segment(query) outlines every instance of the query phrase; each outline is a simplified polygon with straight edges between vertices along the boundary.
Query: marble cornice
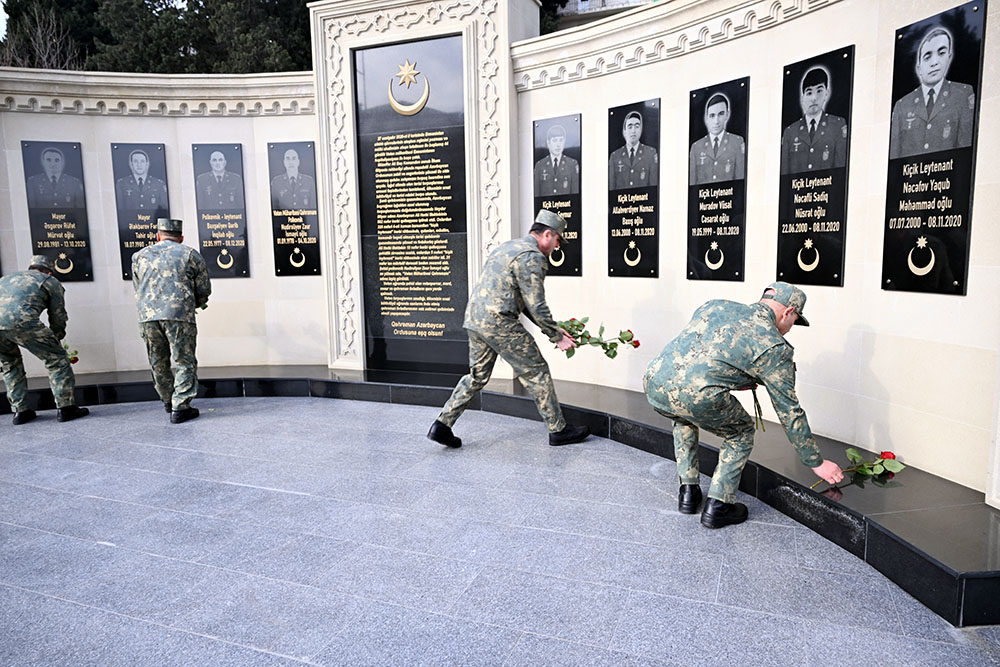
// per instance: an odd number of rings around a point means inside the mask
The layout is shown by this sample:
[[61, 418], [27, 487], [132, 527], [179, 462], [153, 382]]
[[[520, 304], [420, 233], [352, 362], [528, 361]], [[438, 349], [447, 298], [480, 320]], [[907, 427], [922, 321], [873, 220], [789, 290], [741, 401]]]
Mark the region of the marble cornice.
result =
[[520, 92], [606, 75], [677, 57], [767, 29], [835, 4], [841, 0], [744, 0], [736, 3], [731, 0], [666, 0], [636, 8], [590, 24], [513, 44], [511, 50], [515, 88]]
[[0, 71], [0, 111], [38, 113], [88, 115], [205, 117], [309, 115], [315, 114], [314, 80], [311, 72], [256, 74], [137, 74], [28, 69], [3, 67]]

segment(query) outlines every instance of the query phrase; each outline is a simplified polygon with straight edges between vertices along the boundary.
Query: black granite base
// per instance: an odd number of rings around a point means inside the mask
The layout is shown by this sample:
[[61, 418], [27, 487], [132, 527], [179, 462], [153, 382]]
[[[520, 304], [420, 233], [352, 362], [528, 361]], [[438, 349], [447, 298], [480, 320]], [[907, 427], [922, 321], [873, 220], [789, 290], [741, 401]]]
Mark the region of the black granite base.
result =
[[[743, 474], [740, 489], [777, 509], [864, 560], [953, 625], [1000, 624], [1000, 511], [985, 504], [983, 494], [911, 467], [898, 477], [899, 487], [845, 484], [830, 489], [825, 483], [815, 490], [808, 488], [817, 478], [801, 463], [778, 424], [767, 430], [757, 434], [754, 450]], [[200, 368], [199, 397], [210, 398], [248, 396], [307, 396], [416, 405], [441, 406], [446, 401], [458, 376], [406, 373], [336, 371], [320, 366]], [[568, 422], [588, 425], [594, 434], [673, 460], [671, 423], [653, 411], [640, 392], [558, 381], [557, 388]], [[80, 406], [158, 400], [148, 371], [79, 375], [75, 396]], [[540, 421], [534, 402], [515, 381], [492, 381], [469, 408]], [[45, 378], [29, 379], [29, 406], [38, 410], [55, 409]], [[719, 439], [703, 432], [698, 461], [702, 472], [711, 475], [718, 458]], [[818, 437], [824, 457], [846, 463], [845, 444]], [[0, 394], [0, 414], [11, 413], [5, 394]]]

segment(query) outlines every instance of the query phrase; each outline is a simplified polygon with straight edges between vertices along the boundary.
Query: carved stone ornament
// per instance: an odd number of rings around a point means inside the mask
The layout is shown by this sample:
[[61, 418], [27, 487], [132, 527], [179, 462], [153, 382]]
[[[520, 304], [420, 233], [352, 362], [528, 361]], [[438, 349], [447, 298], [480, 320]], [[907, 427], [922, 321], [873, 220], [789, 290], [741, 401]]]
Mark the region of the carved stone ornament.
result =
[[610, 74], [673, 58], [764, 30], [835, 4], [841, 0], [765, 0], [729, 4], [737, 6], [719, 11], [720, 3], [703, 0], [690, 0], [686, 2], [659, 2], [624, 13], [617, 18], [564, 35], [557, 35], [517, 45], [512, 50], [515, 89], [519, 92]]
[[18, 112], [110, 116], [198, 117], [309, 115], [315, 114], [315, 99], [312, 73], [305, 72], [251, 75], [150, 75], [0, 68], [0, 112]]

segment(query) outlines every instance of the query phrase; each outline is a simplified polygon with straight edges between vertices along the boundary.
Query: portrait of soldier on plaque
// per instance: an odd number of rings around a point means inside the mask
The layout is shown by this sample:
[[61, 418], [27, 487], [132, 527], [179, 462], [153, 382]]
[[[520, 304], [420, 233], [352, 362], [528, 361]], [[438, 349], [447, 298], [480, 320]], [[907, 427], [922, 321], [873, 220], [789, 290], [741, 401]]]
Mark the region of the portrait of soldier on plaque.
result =
[[781, 141], [780, 174], [789, 174], [843, 167], [847, 165], [848, 137], [848, 124], [844, 117], [827, 113], [827, 105], [831, 97], [832, 83], [830, 71], [824, 65], [815, 65], [808, 68], [802, 77], [798, 87], [802, 116], [784, 129]]
[[709, 95], [704, 107], [704, 128], [708, 133], [693, 143], [690, 148], [689, 185], [701, 185], [736, 180], [742, 180], [745, 176], [745, 163], [746, 149], [743, 137], [728, 131], [727, 127], [734, 112], [730, 97], [722, 92], [714, 92]]
[[[229, 162], [225, 153], [221, 150], [212, 150], [208, 157], [208, 163], [209, 169], [198, 174], [196, 181], [196, 191], [198, 209], [207, 210], [241, 209], [244, 207], [244, 195], [242, 175], [228, 169]], [[237, 159], [233, 164], [242, 170], [241, 161]], [[196, 169], [199, 165], [199, 155], [195, 154]]]
[[282, 153], [282, 159], [283, 171], [276, 176], [272, 166], [270, 187], [272, 208], [278, 210], [315, 210], [317, 206], [316, 186], [314, 178], [314, 164], [312, 152], [306, 156], [308, 160], [304, 161], [300, 155], [301, 147], [297, 145], [293, 147], [287, 147]]
[[[85, 208], [84, 190], [82, 180], [82, 163], [78, 150], [72, 163], [68, 162], [64, 149], [53, 145], [42, 146], [36, 162], [26, 155], [25, 159], [27, 199], [29, 208], [39, 208], [52, 209], [57, 208], [74, 209]], [[29, 166], [37, 163], [37, 170], [29, 173]]]
[[[976, 98], [974, 86], [949, 79], [949, 72], [956, 54], [956, 49], [961, 47], [950, 30], [941, 25], [934, 25], [924, 33], [915, 50], [913, 67], [918, 86], [894, 102], [891, 118], [890, 143], [890, 159], [906, 157], [971, 146], [973, 141]], [[979, 43], [972, 45], [965, 45], [978, 53], [981, 47]]]
[[[151, 214], [154, 222], [157, 217], [167, 217], [169, 212], [167, 186], [165, 180], [165, 159], [162, 145], [144, 145], [112, 144], [112, 162], [115, 179], [116, 205], [120, 211], [138, 211]], [[121, 161], [127, 154], [127, 161]]]
[[625, 114], [622, 120], [621, 134], [624, 139], [624, 144], [612, 151], [609, 158], [609, 190], [615, 190], [658, 185], [659, 167], [657, 150], [652, 145], [659, 145], [658, 127], [650, 128], [644, 133], [644, 118], [641, 109], [633, 109]]
[[[554, 195], [578, 194], [580, 187], [580, 165], [578, 159], [573, 157], [565, 151], [570, 143], [570, 150], [579, 155], [580, 139], [579, 122], [575, 124], [572, 140], [568, 137], [566, 129], [562, 123], [557, 122], [548, 125], [544, 132], [544, 144], [539, 146], [538, 141], [542, 132], [535, 130], [535, 155], [543, 151], [545, 156], [537, 160], [534, 166], [534, 197]], [[568, 120], [567, 117], [555, 120]], [[537, 125], [541, 126], [542, 122], [538, 122]]]

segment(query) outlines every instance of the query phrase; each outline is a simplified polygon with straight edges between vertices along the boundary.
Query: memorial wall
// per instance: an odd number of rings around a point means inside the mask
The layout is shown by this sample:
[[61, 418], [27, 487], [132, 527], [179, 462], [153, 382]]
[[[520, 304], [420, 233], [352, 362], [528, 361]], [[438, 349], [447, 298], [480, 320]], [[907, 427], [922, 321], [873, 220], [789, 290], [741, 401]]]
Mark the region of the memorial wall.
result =
[[[76, 372], [149, 370], [138, 328], [131, 278], [131, 255], [155, 239], [155, 219], [167, 215], [184, 220], [184, 241], [204, 254], [214, 283], [209, 308], [199, 314], [198, 358], [202, 366], [328, 363], [329, 334], [326, 280], [320, 260], [323, 238], [317, 221], [315, 144], [318, 134], [311, 73], [243, 76], [145, 76], [0, 68], [0, 146], [0, 265], [5, 273], [25, 268], [33, 252], [52, 255], [65, 287], [69, 321], [66, 342], [80, 352]], [[45, 375], [44, 366], [31, 355], [24, 355], [28, 375]]]
[[[725, 2], [706, 0], [661, 1], [585, 26], [538, 38], [535, 2], [352, 2], [313, 3], [314, 73], [236, 77], [152, 76], [0, 70], [0, 264], [5, 272], [22, 267], [35, 249], [52, 251], [65, 273], [70, 322], [67, 340], [80, 352], [79, 372], [147, 369], [128, 275], [130, 254], [149, 240], [151, 221], [164, 210], [185, 220], [186, 242], [202, 250], [212, 268], [214, 293], [208, 310], [199, 315], [199, 362], [205, 366], [248, 364], [328, 364], [333, 368], [419, 368], [426, 359], [455, 370], [467, 362], [459, 323], [466, 296], [491, 248], [526, 229], [538, 208], [561, 211], [569, 219], [568, 247], [553, 254], [546, 289], [556, 319], [584, 316], [637, 333], [643, 346], [613, 360], [585, 350], [568, 360], [538, 336], [556, 379], [640, 390], [644, 367], [706, 299], [754, 301], [769, 282], [783, 278], [806, 288], [811, 327], [794, 329], [799, 395], [815, 432], [870, 449], [892, 449], [913, 465], [1000, 498], [1000, 457], [993, 455], [1000, 432], [1000, 228], [991, 213], [1000, 206], [1000, 168], [990, 152], [1000, 141], [1000, 3], [868, 0]], [[940, 50], [952, 46], [946, 75], [921, 74], [917, 52]], [[438, 40], [452, 40], [460, 56], [408, 55]], [[920, 77], [938, 77], [932, 104], [921, 91]], [[458, 101], [436, 109], [435, 96], [450, 88]], [[44, 374], [36, 360], [26, 359], [31, 375]]]
[[[782, 2], [739, 3], [701, 2], [655, 3], [588, 26], [516, 44], [512, 54], [519, 113], [521, 191], [531, 191], [532, 124], [548, 118], [579, 116], [581, 199], [575, 225], [587, 243], [579, 276], [549, 276], [545, 287], [556, 318], [587, 317], [636, 332], [643, 347], [613, 360], [584, 352], [568, 359], [554, 351], [547, 356], [557, 378], [641, 390], [642, 370], [703, 302], [716, 297], [751, 303], [772, 280], [784, 279], [804, 286], [811, 328], [797, 327], [788, 336], [796, 351], [799, 396], [815, 432], [873, 450], [893, 449], [910, 464], [983, 491], [988, 487], [1000, 405], [1000, 227], [993, 214], [1000, 202], [1000, 167], [992, 153], [1000, 137], [1000, 3], [840, 1], [820, 3]], [[639, 142], [657, 148], [658, 256], [643, 247], [635, 273], [620, 274], [617, 262], [637, 260], [637, 254], [621, 244], [622, 217], [613, 194], [643, 195], [647, 184], [620, 191], [616, 154], [606, 152], [608, 137], [629, 143], [617, 111], [658, 101], [657, 131], [647, 139], [648, 119]], [[954, 41], [952, 61], [923, 66], [929, 73], [918, 71], [919, 43], [939, 24], [945, 35], [931, 36], [923, 50], [936, 53]], [[920, 77], [938, 78], [935, 106], [915, 102]], [[529, 196], [520, 197], [518, 233], [524, 233], [535, 207]]]

